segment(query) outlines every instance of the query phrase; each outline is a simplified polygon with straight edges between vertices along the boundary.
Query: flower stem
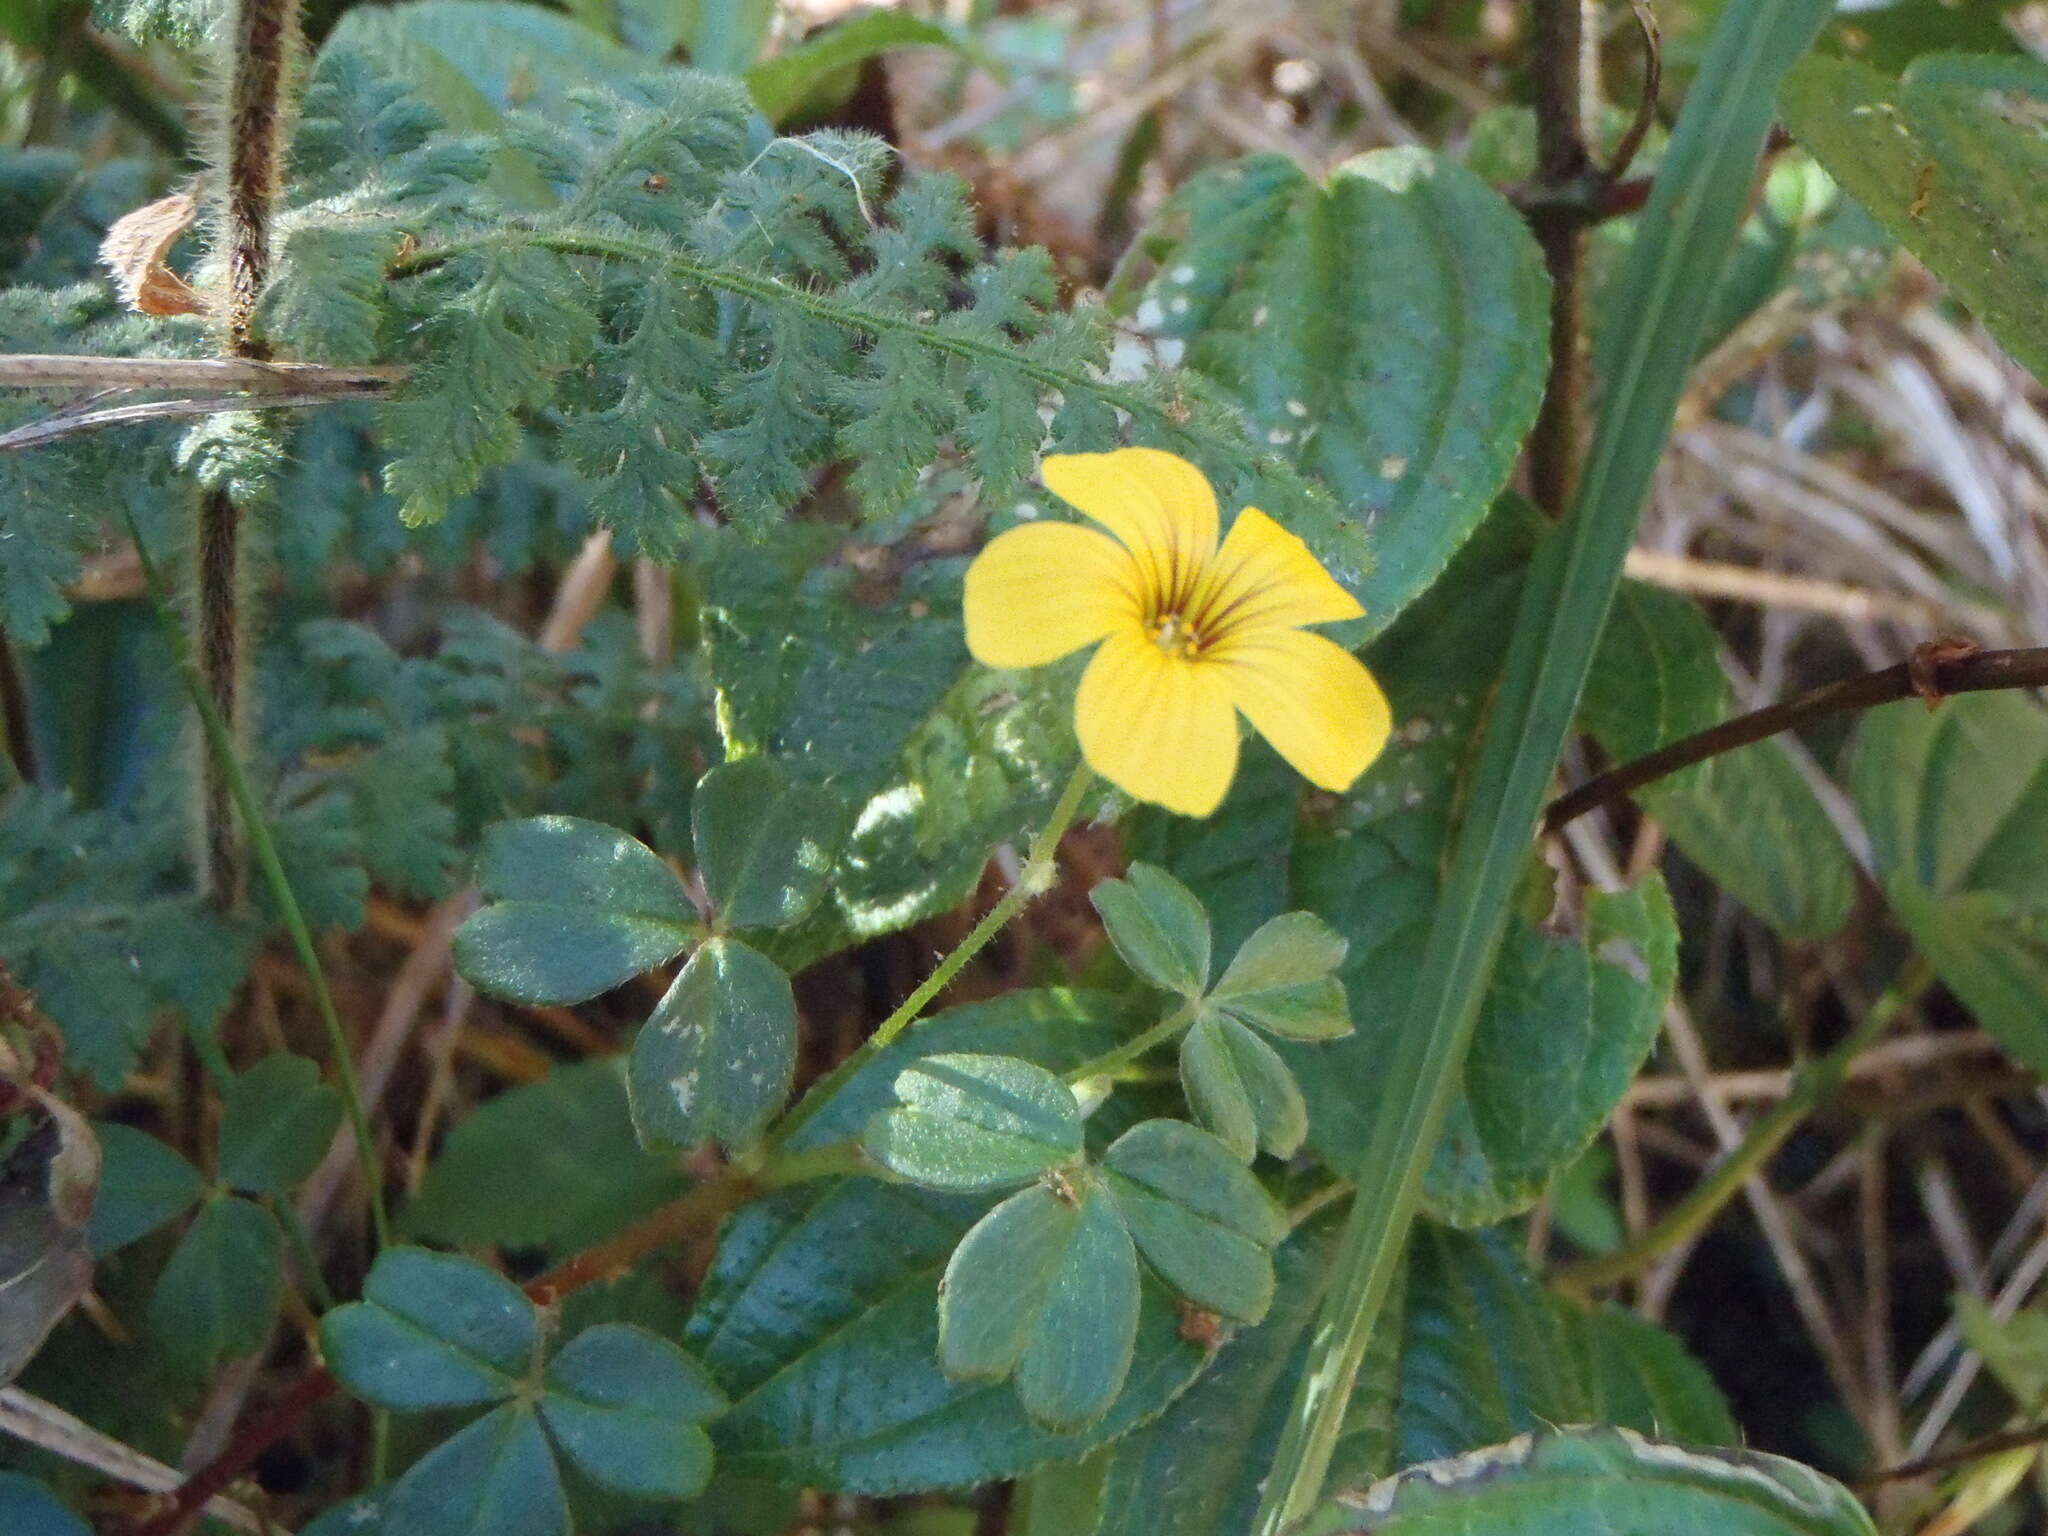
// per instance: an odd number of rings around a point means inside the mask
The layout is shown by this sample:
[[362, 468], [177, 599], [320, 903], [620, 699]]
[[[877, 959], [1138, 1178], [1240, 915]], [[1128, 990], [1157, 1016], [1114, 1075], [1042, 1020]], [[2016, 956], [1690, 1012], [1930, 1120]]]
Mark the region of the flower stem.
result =
[[1066, 1073], [1066, 1083], [1077, 1085], [1089, 1079], [1111, 1075], [1146, 1054], [1155, 1047], [1183, 1033], [1193, 1021], [1200, 1006], [1200, 998], [1191, 998], [1164, 1019], [1115, 1048]]
[[375, 1235], [380, 1248], [390, 1241], [389, 1223], [370, 1129], [351, 1053], [307, 923], [283, 868], [271, 833], [237, 754], [229, 726], [193, 660], [188, 639], [164, 600], [157, 567], [132, 516], [128, 525], [174, 666], [184, 681], [199, 714], [215, 771], [225, 783], [242, 821], [244, 832], [304, 971], [334, 1059], [335, 1077], [349, 1117]]
[[1058, 843], [1075, 818], [1094, 777], [1086, 763], [1079, 764], [1029, 850], [1023, 866], [1010, 889], [863, 1044], [823, 1078], [772, 1128], [761, 1149], [764, 1156], [776, 1154], [836, 1093], [846, 1081], [895, 1040], [964, 967], [1026, 904], [1051, 886]]

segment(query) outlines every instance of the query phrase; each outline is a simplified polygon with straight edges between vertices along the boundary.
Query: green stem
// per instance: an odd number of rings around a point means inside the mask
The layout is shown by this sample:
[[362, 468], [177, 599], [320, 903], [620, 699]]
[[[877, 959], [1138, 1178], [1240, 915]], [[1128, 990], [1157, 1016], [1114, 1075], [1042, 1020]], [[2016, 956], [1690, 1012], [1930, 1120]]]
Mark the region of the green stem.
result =
[[1552, 1277], [1560, 1286], [1582, 1292], [1628, 1279], [1703, 1233], [1750, 1178], [1757, 1174], [1807, 1116], [1831, 1100], [1838, 1092], [1854, 1059], [1884, 1035], [1894, 1019], [1934, 981], [1927, 963], [1916, 958], [1848, 1035], [1826, 1054], [1804, 1065], [1795, 1075], [1788, 1092], [1698, 1184], [1659, 1221], [1622, 1249], [1561, 1268]]
[[625, 261], [663, 268], [702, 287], [769, 304], [789, 306], [816, 320], [872, 336], [902, 336], [939, 352], [988, 366], [1012, 370], [1051, 390], [1090, 396], [1141, 418], [1157, 419], [1161, 407], [1137, 392], [1116, 387], [1084, 373], [1042, 363], [1009, 346], [943, 330], [929, 322], [845, 303], [769, 277], [700, 260], [651, 240], [580, 230], [569, 233], [527, 232], [457, 241], [419, 254], [391, 269], [394, 279], [426, 272], [455, 258], [509, 240], [566, 255]]
[[1065, 1080], [1071, 1085], [1078, 1085], [1092, 1078], [1108, 1076], [1143, 1056], [1155, 1047], [1182, 1034], [1193, 1021], [1200, 1007], [1201, 999], [1190, 999], [1166, 1018], [1119, 1046], [1087, 1062], [1067, 1073]]
[[1776, 84], [1811, 41], [1831, 9], [1830, 0], [1732, 0], [1723, 10], [1616, 287], [1618, 322], [1603, 333], [1599, 372], [1606, 402], [1566, 523], [1546, 538], [1530, 566], [1471, 791], [1408, 1004], [1386, 1063], [1370, 1142], [1354, 1171], [1358, 1190], [1338, 1246], [1309, 1361], [1285, 1421], [1252, 1531], [1271, 1536], [1308, 1514], [1318, 1500], [1357, 1375], [1401, 1262], [1423, 1180], [1465, 1060], [1521, 870], [1658, 460], [1729, 249], [1744, 218], [1757, 159], [1771, 123]]
[[769, 1160], [830, 1101], [846, 1081], [895, 1040], [960, 971], [1027, 903], [1051, 885], [1059, 841], [1074, 819], [1094, 777], [1086, 763], [1078, 765], [1048, 819], [1032, 843], [1023, 866], [1010, 889], [863, 1044], [817, 1083], [772, 1129], [759, 1150]]
[[310, 932], [279, 858], [277, 847], [235, 750], [226, 723], [194, 664], [186, 635], [163, 599], [159, 572], [131, 515], [129, 529], [172, 661], [191, 694], [219, 775], [226, 781], [249, 842], [305, 974], [333, 1056], [335, 1075], [350, 1121], [376, 1238], [380, 1247], [390, 1243], [389, 1224], [369, 1124], [348, 1043]]
[[283, 1197], [266, 1197], [264, 1202], [278, 1222], [302, 1274], [306, 1297], [315, 1313], [324, 1313], [336, 1306], [336, 1300], [321, 1271], [310, 1239], [293, 1203]]

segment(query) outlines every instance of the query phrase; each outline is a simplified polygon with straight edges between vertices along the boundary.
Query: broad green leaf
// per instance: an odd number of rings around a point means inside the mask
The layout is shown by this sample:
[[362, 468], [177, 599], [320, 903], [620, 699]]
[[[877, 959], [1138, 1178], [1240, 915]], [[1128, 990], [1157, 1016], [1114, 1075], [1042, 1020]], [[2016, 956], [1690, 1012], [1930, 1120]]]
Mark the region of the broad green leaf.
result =
[[1166, 990], [1191, 998], [1202, 994], [1209, 980], [1211, 937], [1208, 915], [1198, 900], [1177, 880], [1157, 867], [1140, 863], [1131, 865], [1125, 878], [1099, 881], [1089, 895], [1119, 956], [1142, 978]]
[[[960, 1486], [1014, 1476], [1049, 1461], [1073, 1459], [1157, 1414], [1201, 1369], [1202, 1350], [1179, 1337], [1174, 1303], [1158, 1283], [1141, 1275], [1142, 1303], [1130, 1374], [1109, 1413], [1082, 1433], [1056, 1436], [1032, 1424], [1010, 1384], [948, 1381], [937, 1362], [938, 1283], [949, 1255], [988, 1203], [854, 1178], [820, 1183], [751, 1203], [729, 1221], [685, 1340], [727, 1392], [733, 1407], [711, 1427], [719, 1458], [710, 1500], [726, 1485], [769, 1481], [873, 1493]], [[896, 1075], [922, 1055], [956, 1049], [1020, 1055], [1055, 1073], [1069, 1070], [1115, 1046], [1129, 1029], [1120, 1002], [1104, 995], [1027, 991], [940, 1013], [878, 1055], [791, 1142], [796, 1151], [855, 1135], [874, 1113], [892, 1103]]]
[[311, 1173], [325, 1154], [343, 1118], [342, 1096], [322, 1081], [318, 1065], [309, 1059], [279, 1052], [264, 1059], [230, 1083], [224, 1092], [219, 1144], [218, 1175], [226, 1187], [256, 1193], [283, 1194]]
[[1182, 1039], [1179, 1063], [1183, 1091], [1198, 1121], [1247, 1163], [1261, 1147], [1275, 1157], [1291, 1157], [1307, 1134], [1307, 1109], [1291, 1070], [1273, 1048], [1244, 1026], [1225, 1016], [1206, 1016], [1198, 1019]]
[[1846, 1488], [1798, 1463], [1754, 1452], [1689, 1450], [1623, 1429], [1596, 1428], [1542, 1432], [1448, 1462], [1423, 1463], [1368, 1489], [1341, 1495], [1301, 1523], [1299, 1536], [1435, 1536], [1484, 1531], [1489, 1536], [1577, 1536], [1590, 1530], [1714, 1533], [1718, 1536], [1875, 1536], [1876, 1525]]
[[2048, 217], [2039, 190], [2048, 177], [2048, 138], [2040, 127], [2048, 105], [2048, 64], [2025, 58], [1941, 54], [1917, 59], [1899, 80], [1844, 59], [1812, 57], [1793, 70], [1781, 94], [1781, 110], [1796, 137], [1887, 230], [1934, 271], [2018, 360], [2039, 378], [2048, 379], [2048, 324], [2043, 321], [2041, 295], [2048, 282]]
[[1082, 1151], [1083, 1125], [1073, 1093], [1061, 1079], [1019, 1058], [988, 1055], [950, 1054], [926, 1057], [898, 1075], [894, 1087], [901, 1106], [876, 1115], [862, 1138], [866, 1149], [884, 1166], [915, 1184], [956, 1193], [992, 1190], [1021, 1183], [1056, 1165], [1074, 1160]]
[[732, 1149], [750, 1144], [786, 1098], [795, 1068], [797, 1017], [788, 977], [770, 960], [737, 940], [719, 936], [705, 942], [695, 953], [636, 1037], [629, 1064], [628, 1087], [633, 1123], [646, 1145], [689, 1147], [711, 1138]]
[[[1302, 824], [1292, 859], [1294, 904], [1324, 915], [1349, 943], [1341, 972], [1357, 1032], [1323, 1045], [1278, 1044], [1308, 1100], [1310, 1142], [1337, 1168], [1357, 1168], [1380, 1111], [1386, 1064], [1409, 995], [1438, 887], [1439, 862], [1464, 806], [1472, 743], [1493, 684], [1508, 617], [1518, 597], [1529, 526], [1526, 507], [1506, 501], [1438, 584], [1367, 655], [1392, 702], [1397, 728], [1388, 750], [1344, 801]], [[1480, 1011], [1478, 1043], [1468, 1056], [1424, 1185], [1425, 1210], [1461, 1224], [1485, 1224], [1527, 1207], [1595, 1135], [1652, 1042], [1674, 974], [1676, 937], [1667, 897], [1654, 880], [1629, 893], [1589, 899], [1580, 935], [1554, 933], [1516, 915]]]
[[[1854, 870], [1840, 836], [1778, 742], [1763, 742], [1715, 758], [1639, 790], [1635, 797], [1645, 811], [1664, 824], [1681, 850], [1719, 884], [1789, 938], [1816, 938], [1835, 931], [1846, 919], [1854, 890]], [[1624, 582], [1608, 620], [1581, 705], [1580, 721], [1612, 758], [1623, 762], [1719, 723], [1732, 713], [1732, 696], [1717, 659], [1717, 637], [1697, 607], [1682, 596]]]
[[[1693, 1442], [1733, 1442], [1735, 1429], [1706, 1375], [1670, 1335], [1625, 1313], [1582, 1314], [1548, 1297], [1505, 1231], [1464, 1234], [1428, 1225], [1419, 1228], [1399, 1297], [1356, 1385], [1330, 1474], [1334, 1483], [1379, 1477], [1410, 1460], [1439, 1458], [1555, 1423], [1597, 1419]], [[1228, 1339], [1207, 1373], [1160, 1417], [1113, 1446], [1099, 1523], [1090, 1536], [1241, 1536], [1249, 1527], [1282, 1423], [1309, 1352], [1310, 1329], [1326, 1280], [1335, 1227], [1325, 1221], [1296, 1232], [1276, 1253], [1277, 1289], [1265, 1321]]]
[[488, 1100], [456, 1123], [442, 1144], [418, 1192], [398, 1215], [402, 1232], [451, 1244], [534, 1245], [573, 1249], [598, 1242], [679, 1193], [687, 1180], [671, 1158], [644, 1150], [632, 1128], [622, 1060], [612, 1059], [561, 1065], [539, 1082], [517, 1086]]
[[1944, 982], [2014, 1056], [2037, 1070], [2048, 1070], [2048, 1016], [2040, 1001], [2048, 992], [2048, 873], [2040, 854], [2048, 834], [2048, 712], [2018, 693], [1983, 693], [1952, 698], [1933, 713], [1917, 702], [1892, 704], [1866, 715], [1859, 731], [1852, 776], [1856, 801], [1871, 838], [1879, 876], [1891, 905]]
[[701, 1367], [667, 1339], [629, 1324], [600, 1324], [577, 1335], [548, 1366], [540, 1416], [557, 1444], [593, 1480], [616, 1491], [646, 1497], [684, 1500], [700, 1493], [710, 1477], [713, 1451], [700, 1422], [721, 1412], [726, 1400]]
[[1206, 1132], [1179, 1121], [1151, 1120], [1134, 1127], [1109, 1148], [1102, 1159], [1102, 1178], [1141, 1253], [1167, 1284], [1196, 1305], [1238, 1322], [1255, 1323], [1264, 1315], [1274, 1287], [1270, 1250], [1287, 1232], [1285, 1216], [1226, 1145]]
[[261, 1347], [268, 1338], [282, 1295], [282, 1236], [273, 1217], [263, 1207], [236, 1197], [218, 1196], [204, 1203], [159, 1276], [148, 1310], [151, 1333], [167, 1357], [183, 1374], [205, 1378], [223, 1356], [243, 1355]]
[[772, 122], [782, 123], [821, 95], [830, 95], [835, 81], [844, 77], [850, 84], [853, 71], [867, 59], [901, 48], [920, 47], [959, 48], [953, 35], [933, 22], [892, 10], [871, 10], [843, 20], [784, 52], [745, 71], [745, 82], [760, 111]]
[[385, 1503], [383, 1531], [419, 1536], [570, 1536], [569, 1510], [555, 1460], [531, 1405], [508, 1402], [485, 1415], [417, 1461], [392, 1489]]
[[536, 1310], [516, 1285], [469, 1259], [401, 1245], [380, 1253], [364, 1286], [364, 1300], [337, 1307], [322, 1319], [321, 1346], [330, 1369], [354, 1394], [381, 1407], [409, 1411], [478, 1405], [509, 1396], [534, 1364], [540, 1340]]
[[1107, 1412], [1129, 1372], [1140, 1309], [1139, 1276], [1133, 1245], [1110, 1201], [1092, 1183], [1078, 1191], [1035, 1186], [1010, 1197], [979, 1221], [960, 1242], [947, 1265], [939, 1299], [938, 1342], [940, 1365], [956, 1381], [1000, 1380], [1015, 1374], [1019, 1400], [1033, 1421], [1053, 1431], [1081, 1430]]
[[1298, 1040], [1327, 1040], [1349, 1034], [1352, 1026], [1341, 981], [1334, 974], [1343, 961], [1348, 942], [1319, 917], [1307, 912], [1290, 912], [1269, 920], [1246, 940], [1210, 993], [1210, 1002], [1223, 1013], [1281, 1037]]
[[2029, 1308], [2001, 1321], [1980, 1299], [1968, 1293], [1958, 1293], [1954, 1302], [1956, 1319], [1965, 1342], [1982, 1357], [1986, 1365], [2024, 1413], [2035, 1415], [2048, 1403], [2048, 1314]]
[[1547, 352], [1547, 284], [1539, 254], [1522, 220], [1500, 195], [1465, 168], [1420, 149], [1387, 149], [1358, 156], [1319, 185], [1285, 157], [1261, 156], [1206, 172], [1175, 197], [1155, 279], [1137, 315], [1142, 325], [1187, 343], [1185, 365], [1214, 378], [1242, 399], [1258, 436], [1333, 489], [1346, 516], [1334, 539], [1310, 539], [1319, 557], [1365, 606], [1367, 629], [1377, 633], [1439, 575], [1503, 486], [1539, 404]]
[[565, 1004], [587, 1000], [675, 957], [700, 931], [696, 916], [673, 872], [649, 848], [614, 828], [575, 817], [551, 816], [498, 824], [486, 832], [478, 865], [477, 880], [488, 902], [457, 931], [454, 954], [463, 977], [485, 994], [523, 1002]]
[[721, 765], [700, 778], [691, 800], [692, 837], [697, 864], [713, 907], [728, 928], [777, 927], [798, 921], [819, 901], [845, 828], [845, 810], [835, 795], [820, 786], [793, 782], [775, 760], [757, 756]]
[[13, 1536], [92, 1536], [91, 1528], [77, 1515], [68, 1509], [43, 1485], [18, 1473], [0, 1471], [0, 1528]]
[[1560, 1299], [1556, 1305], [1583, 1358], [1592, 1407], [1588, 1418], [1603, 1424], [1620, 1425], [1676, 1441], [1699, 1445], [1736, 1445], [1742, 1437], [1722, 1396], [1703, 1366], [1689, 1354], [1677, 1338], [1655, 1324], [1619, 1306], [1607, 1305], [1582, 1313]]
[[1497, 962], [1493, 984], [1482, 1006], [1464, 1076], [1465, 1093], [1449, 1112], [1429, 1177], [1431, 1205], [1448, 1219], [1467, 1225], [1489, 1223], [1530, 1206], [1594, 1139], [1654, 1045], [1676, 977], [1678, 939], [1675, 915], [1661, 879], [1653, 874], [1626, 892], [1587, 896], [1583, 938], [1557, 940], [1520, 921], [1511, 926]]
[[100, 1191], [86, 1232], [94, 1258], [103, 1257], [146, 1235], [191, 1206], [204, 1191], [204, 1181], [198, 1171], [161, 1140], [126, 1125], [102, 1122], [95, 1125], [103, 1159]]

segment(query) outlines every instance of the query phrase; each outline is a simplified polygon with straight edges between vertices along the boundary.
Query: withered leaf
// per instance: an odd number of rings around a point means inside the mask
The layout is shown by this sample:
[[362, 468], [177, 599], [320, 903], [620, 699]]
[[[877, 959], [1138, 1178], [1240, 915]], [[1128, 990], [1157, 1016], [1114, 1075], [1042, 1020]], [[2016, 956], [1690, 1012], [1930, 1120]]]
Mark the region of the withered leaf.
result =
[[111, 225], [100, 247], [100, 259], [113, 275], [127, 307], [155, 317], [202, 313], [208, 308], [204, 299], [164, 263], [171, 249], [196, 218], [197, 204], [190, 192], [170, 195], [128, 213]]

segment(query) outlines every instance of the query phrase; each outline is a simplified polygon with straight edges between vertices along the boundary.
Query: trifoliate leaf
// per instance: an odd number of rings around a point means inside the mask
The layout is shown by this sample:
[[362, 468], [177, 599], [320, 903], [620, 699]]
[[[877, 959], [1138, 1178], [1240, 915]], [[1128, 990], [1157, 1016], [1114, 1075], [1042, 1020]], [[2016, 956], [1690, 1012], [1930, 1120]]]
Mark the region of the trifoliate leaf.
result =
[[1090, 896], [1118, 953], [1145, 980], [1186, 997], [1198, 997], [1208, 983], [1211, 941], [1208, 915], [1197, 898], [1164, 870], [1143, 863], [1131, 865], [1126, 879], [1099, 881]]
[[949, 1054], [926, 1057], [898, 1075], [894, 1087], [900, 1106], [877, 1114], [867, 1127], [863, 1143], [870, 1154], [891, 1171], [924, 1187], [959, 1192], [990, 1190], [1021, 1183], [1054, 1166], [1077, 1158], [1082, 1150], [1083, 1124], [1072, 1090], [1056, 1076], [1019, 1058], [985, 1055]]

